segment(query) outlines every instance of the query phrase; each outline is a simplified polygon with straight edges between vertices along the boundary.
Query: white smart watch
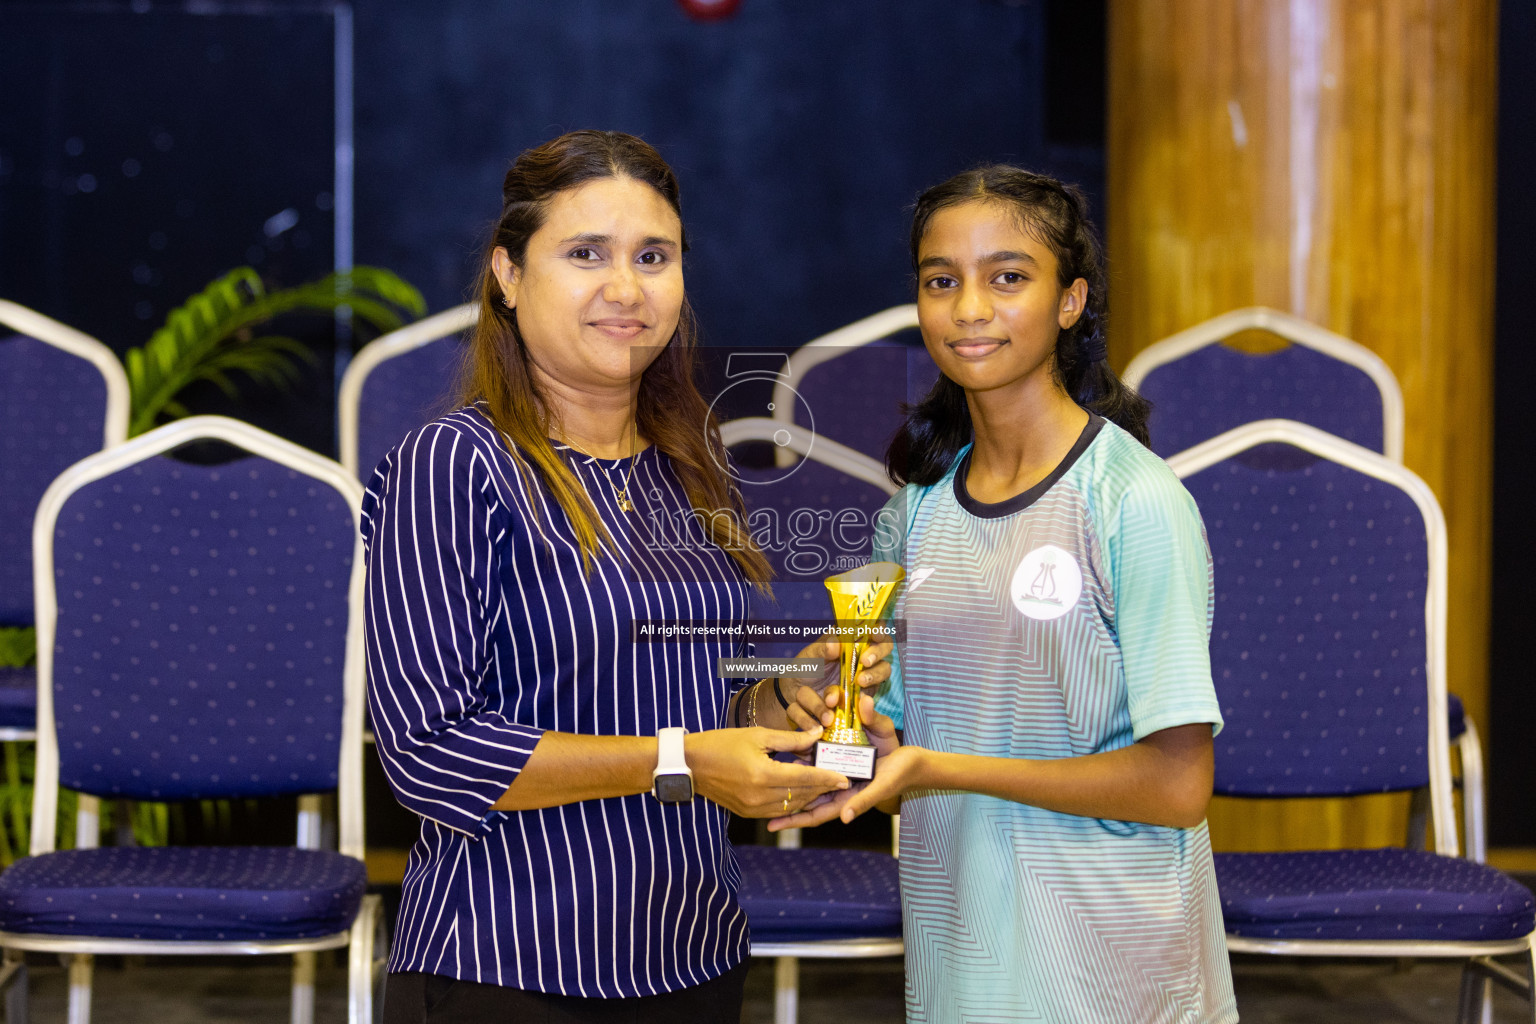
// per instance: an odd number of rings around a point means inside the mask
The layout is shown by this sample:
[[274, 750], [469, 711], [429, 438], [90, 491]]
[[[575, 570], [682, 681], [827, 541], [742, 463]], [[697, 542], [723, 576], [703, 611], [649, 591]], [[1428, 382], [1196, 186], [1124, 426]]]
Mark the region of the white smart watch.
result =
[[659, 802], [671, 804], [687, 803], [693, 799], [694, 791], [691, 771], [686, 763], [684, 753], [684, 739], [687, 729], [679, 727], [670, 727], [658, 730], [658, 762], [653, 774], [653, 794]]

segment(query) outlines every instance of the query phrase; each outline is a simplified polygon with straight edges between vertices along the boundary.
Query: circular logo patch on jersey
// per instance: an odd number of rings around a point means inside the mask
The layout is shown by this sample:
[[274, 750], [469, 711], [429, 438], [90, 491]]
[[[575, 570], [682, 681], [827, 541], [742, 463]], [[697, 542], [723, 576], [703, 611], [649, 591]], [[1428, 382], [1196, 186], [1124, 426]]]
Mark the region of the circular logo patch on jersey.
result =
[[1076, 604], [1082, 589], [1082, 576], [1075, 559], [1062, 548], [1047, 544], [1030, 551], [1020, 563], [1013, 577], [1011, 588], [1011, 600], [1024, 615], [1037, 620], [1053, 620], [1065, 614]]

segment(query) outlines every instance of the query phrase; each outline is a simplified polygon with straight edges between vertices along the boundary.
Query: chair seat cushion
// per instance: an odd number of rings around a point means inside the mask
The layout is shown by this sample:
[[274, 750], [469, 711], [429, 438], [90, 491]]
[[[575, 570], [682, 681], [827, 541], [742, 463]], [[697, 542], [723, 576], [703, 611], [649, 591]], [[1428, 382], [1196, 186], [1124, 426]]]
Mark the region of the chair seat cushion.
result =
[[1215, 855], [1215, 867], [1227, 934], [1258, 939], [1474, 941], [1506, 940], [1530, 933], [1536, 925], [1536, 904], [1530, 891], [1491, 866], [1406, 848], [1279, 853], [1231, 853]]
[[346, 931], [356, 914], [366, 887], [365, 867], [359, 860], [331, 852], [282, 847], [205, 847], [113, 848], [62, 851], [21, 859], [0, 876], [0, 930], [9, 932], [187, 941], [239, 941], [311, 938]]
[[734, 848], [743, 875], [738, 898], [748, 917], [753, 942], [802, 942], [832, 939], [900, 937], [902, 930], [898, 861], [889, 855], [864, 851], [825, 849], [781, 849], [770, 847], [748, 846]]
[[36, 689], [37, 684], [35, 667], [0, 667], [0, 728], [35, 729], [37, 700]]

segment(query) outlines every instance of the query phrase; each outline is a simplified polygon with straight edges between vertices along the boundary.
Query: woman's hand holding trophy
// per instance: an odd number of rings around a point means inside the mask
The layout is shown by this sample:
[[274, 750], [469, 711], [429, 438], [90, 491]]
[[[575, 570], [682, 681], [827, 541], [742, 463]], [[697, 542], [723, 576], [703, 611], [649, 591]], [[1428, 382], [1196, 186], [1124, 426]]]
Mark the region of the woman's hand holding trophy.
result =
[[[848, 822], [865, 810], [901, 792], [899, 776], [910, 757], [903, 751], [891, 719], [875, 711], [873, 698], [862, 692], [882, 685], [890, 676], [889, 655], [894, 647], [891, 641], [872, 642], [866, 633], [858, 633], [845, 642], [827, 634], [801, 652], [802, 659], [820, 655], [830, 663], [836, 658], [839, 669], [835, 678], [799, 687], [785, 714], [800, 730], [823, 729], [823, 736], [816, 746], [816, 765], [842, 772], [855, 783], [850, 789], [824, 795], [795, 814], [773, 819], [770, 830], [818, 825], [837, 816]], [[884, 617], [904, 572], [899, 565], [879, 561], [827, 579], [840, 630], [857, 629]]]

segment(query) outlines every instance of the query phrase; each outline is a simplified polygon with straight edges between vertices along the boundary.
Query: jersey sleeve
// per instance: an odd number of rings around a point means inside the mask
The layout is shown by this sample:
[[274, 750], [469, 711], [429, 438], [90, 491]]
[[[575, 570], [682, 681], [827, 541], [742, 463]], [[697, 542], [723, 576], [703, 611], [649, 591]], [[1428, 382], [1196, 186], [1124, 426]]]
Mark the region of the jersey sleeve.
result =
[[1196, 723], [1210, 723], [1218, 733], [1223, 723], [1212, 679], [1209, 647], [1214, 606], [1212, 562], [1202, 520], [1191, 496], [1171, 473], [1141, 475], [1122, 495], [1107, 541], [1114, 598], [1114, 625], [1124, 667], [1129, 708], [1135, 740], [1166, 728]]
[[363, 523], [367, 567], [365, 627], [370, 713], [382, 765], [396, 798], [410, 811], [474, 838], [490, 833], [491, 807], [516, 780], [544, 730], [512, 721], [490, 707], [483, 682], [490, 667], [489, 635], [498, 587], [493, 549], [508, 517], [492, 506], [486, 466], [470, 439], [451, 427], [435, 423], [411, 434], [380, 464], [364, 500]]

